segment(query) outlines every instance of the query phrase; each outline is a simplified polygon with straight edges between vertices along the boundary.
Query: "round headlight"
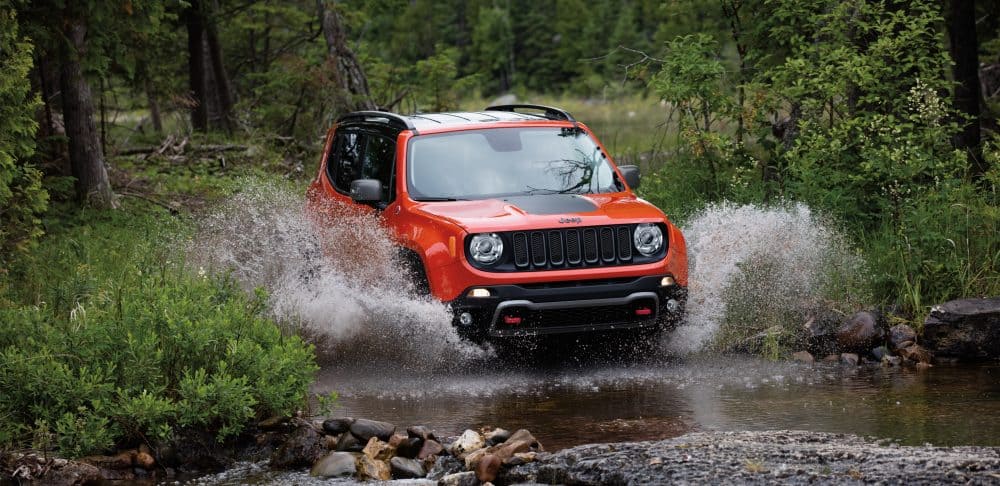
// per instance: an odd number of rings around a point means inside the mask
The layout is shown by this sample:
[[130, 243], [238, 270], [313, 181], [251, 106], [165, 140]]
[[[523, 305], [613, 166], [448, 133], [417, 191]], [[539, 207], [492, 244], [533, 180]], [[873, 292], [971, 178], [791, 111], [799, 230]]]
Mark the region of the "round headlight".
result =
[[663, 234], [659, 226], [652, 224], [641, 224], [636, 227], [634, 234], [634, 244], [638, 252], [644, 256], [649, 256], [658, 252], [663, 247]]
[[503, 243], [501, 238], [494, 232], [489, 234], [477, 234], [472, 237], [469, 247], [469, 252], [474, 261], [479, 263], [489, 265], [497, 262], [501, 257], [503, 250]]

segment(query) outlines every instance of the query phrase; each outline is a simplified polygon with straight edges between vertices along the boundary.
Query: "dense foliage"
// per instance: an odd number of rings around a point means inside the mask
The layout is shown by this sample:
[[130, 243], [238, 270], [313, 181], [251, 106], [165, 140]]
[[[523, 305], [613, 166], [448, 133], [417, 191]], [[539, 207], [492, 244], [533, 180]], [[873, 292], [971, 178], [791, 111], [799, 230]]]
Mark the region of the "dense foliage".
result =
[[239, 433], [251, 420], [290, 414], [304, 405], [305, 394], [316, 370], [312, 349], [297, 336], [286, 335], [265, 315], [266, 295], [248, 296], [227, 278], [184, 271], [177, 252], [165, 243], [184, 229], [163, 219], [162, 212], [143, 206], [130, 206], [113, 213], [89, 211], [68, 215], [52, 225], [62, 228], [49, 236], [30, 257], [19, 259], [11, 269], [12, 278], [0, 291], [0, 349], [0, 444], [23, 444], [76, 456], [142, 442], [160, 443], [188, 430], [208, 431], [221, 440]]
[[0, 78], [0, 275], [10, 254], [17, 250], [27, 250], [41, 233], [40, 214], [47, 208], [47, 193], [41, 188], [41, 173], [28, 163], [35, 150], [34, 136], [37, 127], [34, 117], [34, 111], [39, 105], [37, 97], [30, 89], [29, 72], [32, 66], [32, 44], [21, 36], [14, 12], [0, 9], [0, 72], [5, 73]]
[[[706, 34], [679, 37], [667, 44], [667, 54], [649, 87], [674, 106], [678, 142], [672, 162], [654, 178], [647, 194], [667, 207], [696, 208], [703, 202], [723, 199], [763, 203], [774, 198], [804, 202], [839, 219], [857, 240], [871, 263], [876, 296], [920, 317], [931, 303], [962, 296], [991, 295], [1000, 292], [1000, 278], [995, 270], [1000, 258], [1000, 214], [997, 210], [996, 167], [983, 179], [976, 181], [969, 155], [952, 143], [965, 120], [953, 108], [948, 96], [950, 60], [941, 27], [945, 20], [936, 1], [907, 2], [906, 8], [885, 3], [815, 0], [804, 2], [739, 2], [739, 11], [725, 11], [732, 21], [744, 24], [732, 32], [740, 49], [738, 75], [729, 74], [720, 41]], [[671, 188], [691, 182], [698, 188], [671, 195]]]

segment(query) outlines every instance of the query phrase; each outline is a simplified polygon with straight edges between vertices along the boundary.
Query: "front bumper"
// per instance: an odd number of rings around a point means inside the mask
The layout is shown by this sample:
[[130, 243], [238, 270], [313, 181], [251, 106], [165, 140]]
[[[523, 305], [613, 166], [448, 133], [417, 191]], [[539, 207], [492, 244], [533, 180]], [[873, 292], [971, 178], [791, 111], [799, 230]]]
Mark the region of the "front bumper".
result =
[[664, 275], [595, 280], [513, 285], [475, 286], [490, 290], [490, 297], [468, 297], [469, 288], [458, 298], [450, 303], [456, 328], [464, 337], [478, 341], [490, 338], [524, 337], [634, 329], [658, 330], [671, 327], [681, 319], [686, 299], [686, 288], [679, 285], [660, 286]]

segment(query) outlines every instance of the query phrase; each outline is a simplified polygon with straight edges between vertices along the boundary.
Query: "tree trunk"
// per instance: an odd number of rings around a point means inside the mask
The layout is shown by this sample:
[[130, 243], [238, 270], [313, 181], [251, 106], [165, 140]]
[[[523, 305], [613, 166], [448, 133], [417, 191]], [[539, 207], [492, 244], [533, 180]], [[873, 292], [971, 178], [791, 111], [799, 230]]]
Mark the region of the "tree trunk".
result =
[[197, 131], [206, 131], [208, 127], [207, 88], [205, 72], [204, 39], [205, 32], [201, 9], [198, 0], [193, 0], [185, 13], [185, 19], [188, 35], [188, 49], [189, 85], [193, 103], [191, 110], [192, 128]]
[[950, 13], [948, 24], [951, 52], [954, 61], [953, 73], [956, 84], [954, 96], [954, 107], [965, 116], [961, 133], [956, 136], [955, 145], [966, 151], [974, 177], [981, 178], [988, 168], [982, 155], [980, 121], [980, 109], [981, 87], [979, 77], [978, 42], [976, 29], [975, 0], [950, 0]]
[[346, 37], [340, 17], [335, 11], [327, 8], [324, 0], [316, 0], [318, 12], [321, 21], [322, 29], [328, 48], [327, 58], [334, 66], [334, 77], [343, 95], [338, 109], [345, 111], [366, 110], [377, 109], [371, 98], [365, 75], [353, 52], [347, 45]]
[[61, 84], [65, 130], [68, 140], [71, 168], [72, 173], [76, 180], [77, 193], [81, 200], [98, 208], [113, 208], [117, 206], [117, 202], [111, 189], [94, 122], [94, 110], [91, 90], [83, 75], [81, 63], [81, 58], [85, 46], [86, 26], [80, 19], [66, 19], [64, 33], [66, 40], [61, 49]]
[[148, 76], [144, 80], [144, 88], [150, 111], [150, 117], [153, 128], [157, 133], [163, 133], [162, 120], [160, 107], [151, 81]]
[[[232, 113], [234, 101], [230, 80], [224, 66], [221, 49], [213, 17], [203, 18], [204, 31], [206, 35], [209, 51], [209, 58], [214, 80], [214, 89], [219, 105], [219, 122], [221, 127], [228, 132], [232, 130]], [[218, 11], [217, 4], [215, 10]]]

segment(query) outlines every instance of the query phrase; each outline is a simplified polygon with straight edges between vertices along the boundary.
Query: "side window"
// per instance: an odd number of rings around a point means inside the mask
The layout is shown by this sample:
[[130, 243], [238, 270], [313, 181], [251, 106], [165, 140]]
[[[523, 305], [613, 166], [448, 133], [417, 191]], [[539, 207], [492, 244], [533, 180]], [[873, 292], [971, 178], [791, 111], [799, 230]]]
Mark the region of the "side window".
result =
[[366, 136], [368, 140], [365, 152], [361, 178], [368, 179], [378, 179], [382, 186], [382, 201], [387, 203], [392, 201], [395, 195], [394, 186], [394, 165], [396, 144], [394, 140], [384, 136], [371, 134]]
[[345, 193], [349, 192], [351, 182], [360, 178], [361, 160], [363, 145], [365, 137], [357, 131], [338, 131], [335, 136], [327, 162], [328, 177], [336, 189]]

